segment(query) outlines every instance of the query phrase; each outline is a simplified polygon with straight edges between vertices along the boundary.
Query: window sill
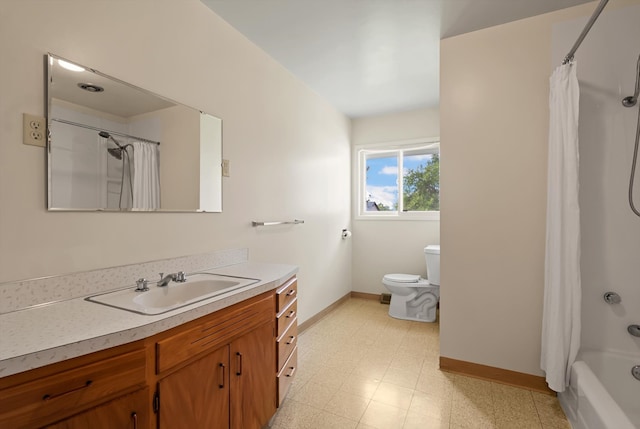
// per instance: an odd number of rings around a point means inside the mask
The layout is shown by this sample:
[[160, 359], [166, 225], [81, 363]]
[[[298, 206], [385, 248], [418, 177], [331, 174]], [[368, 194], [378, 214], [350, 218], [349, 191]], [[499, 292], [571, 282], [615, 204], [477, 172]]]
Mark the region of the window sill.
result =
[[394, 214], [378, 215], [374, 214], [360, 215], [355, 216], [354, 220], [377, 221], [440, 221], [440, 212], [428, 212], [426, 213], [408, 213]]

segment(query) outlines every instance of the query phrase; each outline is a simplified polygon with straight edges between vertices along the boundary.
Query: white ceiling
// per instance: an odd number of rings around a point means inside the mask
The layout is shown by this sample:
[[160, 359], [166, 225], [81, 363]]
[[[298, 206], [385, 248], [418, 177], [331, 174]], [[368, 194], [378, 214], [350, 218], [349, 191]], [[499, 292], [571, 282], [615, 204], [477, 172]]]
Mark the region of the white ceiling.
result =
[[206, 5], [337, 108], [350, 117], [361, 117], [426, 107], [436, 107], [439, 103], [439, 39], [448, 37], [584, 3], [591, 0], [200, 0]]

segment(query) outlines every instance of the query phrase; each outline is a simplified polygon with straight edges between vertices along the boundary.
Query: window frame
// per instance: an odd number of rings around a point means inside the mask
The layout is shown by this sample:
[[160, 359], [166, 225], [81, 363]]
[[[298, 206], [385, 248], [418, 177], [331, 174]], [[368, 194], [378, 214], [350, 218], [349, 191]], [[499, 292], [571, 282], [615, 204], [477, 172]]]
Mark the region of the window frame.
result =
[[398, 154], [398, 203], [401, 208], [404, 199], [403, 194], [404, 177], [402, 173], [404, 153], [422, 149], [437, 148], [437, 152], [440, 157], [440, 137], [429, 138], [370, 144], [355, 145], [353, 150], [354, 168], [354, 192], [356, 196], [354, 204], [354, 219], [359, 220], [440, 220], [440, 211], [417, 211], [405, 212], [400, 210], [396, 211], [366, 211], [366, 155], [374, 153]]

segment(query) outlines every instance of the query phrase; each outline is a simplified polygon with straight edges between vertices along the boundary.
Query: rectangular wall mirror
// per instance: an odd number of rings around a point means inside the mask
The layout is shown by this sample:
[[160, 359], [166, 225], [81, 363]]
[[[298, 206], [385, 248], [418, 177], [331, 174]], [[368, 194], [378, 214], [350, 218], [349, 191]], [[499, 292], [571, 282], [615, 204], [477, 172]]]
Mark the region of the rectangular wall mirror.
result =
[[222, 121], [218, 118], [106, 75], [98, 71], [52, 54], [47, 54], [48, 146], [48, 209], [76, 211], [155, 211], [222, 212], [221, 182], [222, 140]]

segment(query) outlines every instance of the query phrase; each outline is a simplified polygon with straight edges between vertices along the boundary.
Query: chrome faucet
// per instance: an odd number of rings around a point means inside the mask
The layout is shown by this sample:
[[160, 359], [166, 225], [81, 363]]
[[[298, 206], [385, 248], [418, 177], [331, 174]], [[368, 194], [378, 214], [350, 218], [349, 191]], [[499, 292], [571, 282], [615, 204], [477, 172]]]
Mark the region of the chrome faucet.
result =
[[176, 273], [172, 273], [165, 276], [162, 275], [165, 273], [160, 273], [159, 272], [161, 279], [157, 284], [158, 287], [163, 287], [168, 285], [171, 281], [180, 282], [186, 282], [186, 276], [184, 272], [180, 271]]

